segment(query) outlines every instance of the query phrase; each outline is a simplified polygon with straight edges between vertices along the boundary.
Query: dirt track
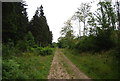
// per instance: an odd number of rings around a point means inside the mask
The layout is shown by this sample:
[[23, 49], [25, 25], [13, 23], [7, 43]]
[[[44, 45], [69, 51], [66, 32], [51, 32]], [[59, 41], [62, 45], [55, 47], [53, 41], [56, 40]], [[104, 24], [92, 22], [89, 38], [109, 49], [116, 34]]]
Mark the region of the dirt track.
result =
[[49, 71], [48, 79], [89, 79], [89, 80], [91, 79], [87, 76], [76, 67], [63, 53], [57, 48], [55, 52], [55, 53], [51, 66], [50, 73]]

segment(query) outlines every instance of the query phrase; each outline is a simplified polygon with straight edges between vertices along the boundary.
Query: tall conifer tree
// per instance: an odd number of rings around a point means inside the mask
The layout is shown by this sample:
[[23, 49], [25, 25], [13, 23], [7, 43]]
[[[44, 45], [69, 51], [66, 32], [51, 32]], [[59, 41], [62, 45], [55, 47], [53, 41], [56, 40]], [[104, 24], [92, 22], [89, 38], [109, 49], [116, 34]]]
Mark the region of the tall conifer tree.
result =
[[52, 32], [51, 32], [47, 23], [47, 20], [45, 16], [44, 15], [43, 6], [42, 5], [38, 8], [37, 9], [35, 15], [34, 14], [33, 18], [30, 23], [30, 30], [33, 34], [35, 38], [36, 43], [40, 46], [44, 46], [43, 47], [48, 45], [52, 43]]

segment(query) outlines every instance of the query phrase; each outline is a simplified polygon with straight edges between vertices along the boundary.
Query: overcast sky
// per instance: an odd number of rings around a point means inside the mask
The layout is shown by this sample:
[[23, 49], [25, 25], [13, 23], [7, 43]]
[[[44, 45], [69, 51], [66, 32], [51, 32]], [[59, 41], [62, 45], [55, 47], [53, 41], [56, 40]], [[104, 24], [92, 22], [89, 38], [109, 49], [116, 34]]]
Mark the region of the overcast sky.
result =
[[25, 0], [23, 1], [27, 1], [26, 2], [28, 6], [27, 5], [28, 10], [27, 8], [28, 16], [29, 20], [31, 20], [31, 19], [35, 13], [35, 12], [38, 6], [39, 7], [40, 7], [42, 3], [43, 7], [44, 13], [47, 19], [47, 22], [49, 26], [51, 31], [52, 31], [53, 35], [53, 42], [57, 42], [58, 37], [60, 37], [60, 33], [61, 27], [65, 26], [64, 25], [64, 22], [68, 20], [77, 10], [78, 7], [80, 6], [81, 2], [89, 2], [94, 0]]

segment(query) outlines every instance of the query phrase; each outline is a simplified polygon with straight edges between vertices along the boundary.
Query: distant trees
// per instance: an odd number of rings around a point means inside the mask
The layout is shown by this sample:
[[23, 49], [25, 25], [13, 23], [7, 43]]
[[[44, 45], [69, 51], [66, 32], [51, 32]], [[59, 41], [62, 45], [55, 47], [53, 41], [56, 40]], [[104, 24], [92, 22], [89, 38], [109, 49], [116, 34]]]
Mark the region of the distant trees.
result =
[[52, 43], [52, 32], [51, 32], [47, 23], [46, 17], [44, 16], [43, 7], [42, 5], [38, 8], [37, 9], [34, 16], [33, 17], [33, 18], [30, 22], [29, 28], [30, 27], [29, 29], [32, 33], [35, 38], [35, 42], [40, 46], [46, 46]]
[[[58, 42], [60, 42], [57, 44], [63, 44], [63, 47], [65, 47], [65, 43], [67, 47], [68, 46], [72, 43], [74, 44], [72, 48], [78, 49], [80, 51], [92, 51], [99, 52], [105, 50], [107, 50], [113, 48], [115, 49], [116, 48], [120, 50], [119, 48], [120, 42], [118, 41], [120, 37], [120, 32], [117, 28], [117, 23], [119, 18], [117, 17], [120, 15], [117, 15], [118, 14], [118, 10], [116, 15], [116, 13], [114, 6], [113, 7], [112, 2], [104, 1], [103, 2], [99, 2], [98, 4], [98, 8], [95, 12], [91, 12], [90, 10], [91, 6], [90, 4], [83, 4], [85, 3], [81, 4], [81, 5], [80, 9], [76, 12], [72, 18], [74, 19], [78, 19], [79, 21], [77, 22], [83, 22], [83, 26], [84, 30], [83, 32], [83, 36], [77, 37], [79, 38], [75, 37], [73, 37], [75, 38], [71, 40], [74, 41], [70, 43], [69, 40], [66, 40], [67, 36], [68, 35], [69, 39], [70, 38], [70, 34], [69, 36], [68, 34], [63, 37], [60, 37]], [[64, 34], [63, 30], [68, 31], [70, 30], [68, 28], [65, 27], [61, 30]], [[89, 34], [86, 33], [86, 27], [89, 31], [88, 30]], [[89, 28], [86, 26], [89, 25]], [[66, 30], [64, 29], [66, 28]], [[70, 32], [66, 32], [68, 33]], [[70, 29], [70, 26], [69, 27]]]
[[73, 40], [74, 38], [73, 32], [73, 28], [71, 22], [71, 20], [67, 20], [69, 21], [65, 22], [65, 26], [61, 28], [63, 29], [61, 31], [61, 36], [58, 40], [59, 43], [58, 44], [59, 47], [63, 47], [72, 48], [74, 44]]

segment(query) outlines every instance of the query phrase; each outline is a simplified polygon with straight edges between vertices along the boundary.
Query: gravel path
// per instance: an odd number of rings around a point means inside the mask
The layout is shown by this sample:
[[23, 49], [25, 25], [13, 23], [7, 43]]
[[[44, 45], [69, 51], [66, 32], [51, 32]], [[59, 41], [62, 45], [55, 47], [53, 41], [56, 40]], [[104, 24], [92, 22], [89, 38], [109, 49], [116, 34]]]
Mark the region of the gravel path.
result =
[[87, 80], [91, 81], [91, 79], [78, 69], [65, 55], [57, 48], [55, 52], [55, 54], [52, 62], [50, 71], [48, 77], [48, 79], [89, 79]]
[[58, 54], [58, 49], [56, 49], [54, 57], [52, 63], [50, 71], [48, 77], [48, 79], [70, 79], [70, 77], [66, 70], [63, 68], [63, 65], [60, 61], [59, 52]]

